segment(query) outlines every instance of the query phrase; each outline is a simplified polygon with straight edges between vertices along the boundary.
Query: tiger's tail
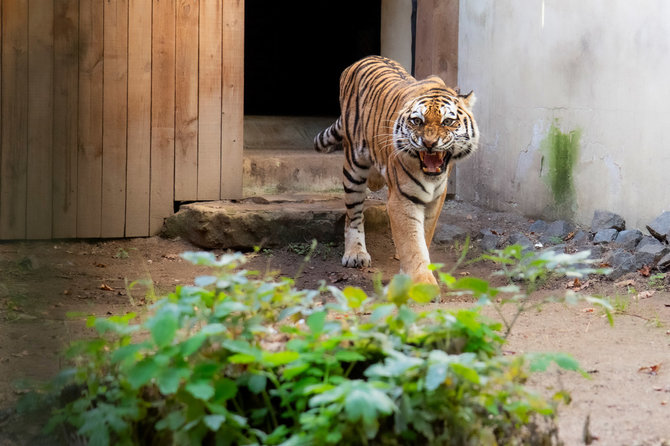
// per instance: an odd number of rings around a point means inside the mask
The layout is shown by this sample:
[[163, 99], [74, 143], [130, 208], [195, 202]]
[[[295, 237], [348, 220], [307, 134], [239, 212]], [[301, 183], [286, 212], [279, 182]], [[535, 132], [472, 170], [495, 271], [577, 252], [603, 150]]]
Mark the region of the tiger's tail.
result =
[[326, 129], [320, 132], [314, 139], [314, 147], [317, 152], [325, 153], [329, 153], [342, 148], [341, 142], [343, 138], [342, 129], [342, 119], [340, 115], [335, 122]]

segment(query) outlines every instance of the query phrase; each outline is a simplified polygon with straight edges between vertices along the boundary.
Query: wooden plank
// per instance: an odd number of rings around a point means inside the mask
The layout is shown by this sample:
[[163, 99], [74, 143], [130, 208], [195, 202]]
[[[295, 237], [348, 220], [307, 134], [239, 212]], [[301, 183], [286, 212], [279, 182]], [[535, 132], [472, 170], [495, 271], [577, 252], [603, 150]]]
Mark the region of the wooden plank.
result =
[[197, 200], [198, 188], [198, 56], [198, 40], [199, 2], [195, 0], [179, 0], [177, 5], [176, 46], [175, 147], [175, 201]]
[[27, 162], [28, 84], [28, 0], [16, 0], [14, 1], [4, 1], [2, 7], [2, 102], [1, 106], [2, 122], [2, 130], [0, 152], [0, 239], [17, 239], [26, 237]]
[[103, 10], [104, 2], [92, 1], [81, 1], [79, 20], [79, 72], [78, 139], [77, 218], [77, 236], [82, 238], [91, 237], [101, 237], [102, 162], [102, 127], [103, 105]]
[[157, 233], [162, 227], [164, 219], [173, 213], [174, 199], [174, 134], [175, 52], [175, 0], [154, 0], [153, 7], [152, 48], [152, 106], [151, 161], [150, 230], [152, 234]]
[[421, 79], [431, 74], [435, 74], [441, 77], [448, 86], [456, 87], [458, 79], [458, 68], [459, 0], [419, 0], [417, 4], [417, 16], [415, 73], [417, 78]]
[[128, 8], [128, 0], [106, 0], [104, 3], [103, 98], [104, 103], [103, 116], [102, 186], [101, 237], [123, 237], [125, 222], [126, 177], [127, 95]]
[[149, 236], [149, 220], [151, 169], [151, 37], [152, 2], [145, 0], [129, 0], [129, 11], [128, 39], [131, 44], [128, 51], [128, 134], [126, 208], [126, 237]]
[[197, 199], [202, 200], [211, 200], [220, 198], [221, 128], [222, 97], [221, 93], [222, 41], [222, 0], [201, 0], [200, 9], [199, 85], [199, 125], [198, 132], [199, 136], [198, 153], [198, 190]]
[[77, 136], [78, 114], [78, 4], [78, 0], [54, 0], [54, 82], [53, 161], [53, 176], [52, 180], [53, 196], [53, 238], [76, 238], [77, 194]]
[[28, 46], [30, 50], [28, 57], [28, 131], [26, 235], [28, 239], [49, 239], [52, 235], [52, 186], [53, 98], [53, 3], [39, 0], [29, 0], [28, 35]]
[[221, 198], [240, 198], [242, 194], [243, 136], [243, 126], [244, 112], [243, 108], [244, 68], [244, 0], [223, 0], [223, 22], [222, 43], [223, 47], [222, 68], [222, 137], [221, 180]]

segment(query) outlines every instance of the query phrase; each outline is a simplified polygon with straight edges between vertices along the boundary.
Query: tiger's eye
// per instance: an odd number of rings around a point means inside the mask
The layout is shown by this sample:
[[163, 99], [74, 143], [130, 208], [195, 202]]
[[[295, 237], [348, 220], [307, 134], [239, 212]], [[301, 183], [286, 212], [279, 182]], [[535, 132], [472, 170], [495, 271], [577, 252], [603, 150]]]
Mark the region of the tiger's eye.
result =
[[447, 118], [442, 121], [442, 126], [453, 126], [453, 125], [456, 121], [456, 120], [451, 118]]
[[422, 120], [420, 118], [416, 117], [414, 117], [409, 120], [411, 124], [417, 126], [422, 124]]

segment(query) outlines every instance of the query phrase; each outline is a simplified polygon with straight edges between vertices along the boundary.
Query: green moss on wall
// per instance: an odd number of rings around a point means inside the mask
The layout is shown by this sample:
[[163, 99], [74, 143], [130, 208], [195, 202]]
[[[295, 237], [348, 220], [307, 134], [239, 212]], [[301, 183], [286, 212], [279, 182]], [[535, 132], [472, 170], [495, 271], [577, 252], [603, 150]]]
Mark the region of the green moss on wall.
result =
[[564, 134], [554, 122], [551, 127], [547, 136], [540, 145], [543, 155], [543, 169], [546, 168], [546, 180], [553, 197], [553, 213], [563, 217], [570, 217], [575, 213], [576, 204], [574, 182], [574, 169], [578, 156], [581, 130], [574, 130]]

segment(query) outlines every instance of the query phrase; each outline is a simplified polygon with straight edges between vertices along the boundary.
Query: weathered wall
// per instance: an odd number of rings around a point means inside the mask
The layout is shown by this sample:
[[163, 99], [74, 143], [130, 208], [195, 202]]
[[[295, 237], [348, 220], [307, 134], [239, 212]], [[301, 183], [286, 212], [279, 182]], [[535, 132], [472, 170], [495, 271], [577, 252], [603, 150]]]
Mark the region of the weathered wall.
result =
[[[542, 0], [519, 2], [508, 0], [467, 0], [460, 4], [459, 67], [459, 84], [463, 91], [475, 90], [478, 100], [475, 111], [482, 137], [481, 151], [459, 166], [457, 193], [459, 197], [498, 209], [515, 210], [529, 216], [571, 216], [579, 223], [590, 223], [595, 208], [607, 209], [623, 215], [630, 227], [642, 228], [664, 210], [670, 209], [670, 147], [665, 136], [670, 126], [670, 57], [670, 1], [648, 0], [643, 4], [619, 0], [589, 2], [574, 0]], [[552, 173], [552, 160], [562, 153], [575, 156], [573, 168], [567, 159]]]
[[381, 40], [381, 55], [396, 60], [409, 70], [411, 69], [412, 63], [411, 45], [412, 41], [411, 28], [411, 23], [412, 5], [411, 0], [382, 0], [381, 31], [380, 42]]

